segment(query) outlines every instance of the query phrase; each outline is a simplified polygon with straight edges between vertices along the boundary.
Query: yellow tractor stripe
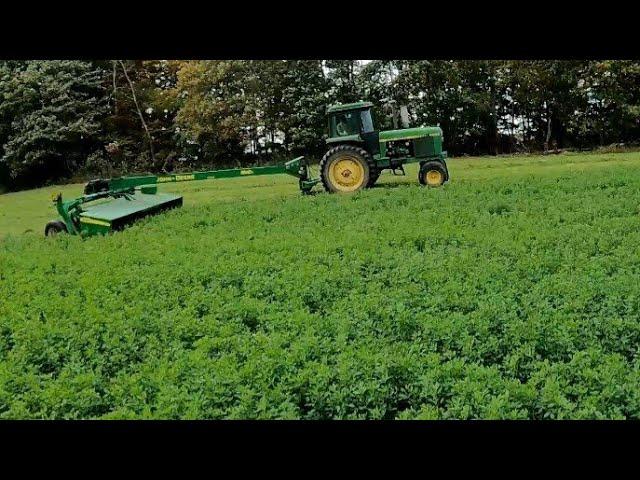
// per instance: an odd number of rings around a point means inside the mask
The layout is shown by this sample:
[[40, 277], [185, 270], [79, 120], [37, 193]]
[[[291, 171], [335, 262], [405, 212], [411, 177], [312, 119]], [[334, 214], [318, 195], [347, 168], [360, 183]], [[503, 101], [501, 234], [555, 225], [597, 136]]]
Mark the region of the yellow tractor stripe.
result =
[[80, 221], [81, 223], [92, 224], [103, 226], [110, 226], [109, 222], [99, 220], [87, 217], [80, 217]]

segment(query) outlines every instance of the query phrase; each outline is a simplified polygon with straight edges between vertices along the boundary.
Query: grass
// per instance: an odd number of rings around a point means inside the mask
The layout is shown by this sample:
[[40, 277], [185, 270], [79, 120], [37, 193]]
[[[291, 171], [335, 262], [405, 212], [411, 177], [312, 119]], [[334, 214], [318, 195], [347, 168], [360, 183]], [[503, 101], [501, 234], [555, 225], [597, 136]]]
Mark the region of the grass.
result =
[[[637, 165], [640, 160], [640, 152], [614, 154], [569, 154], [550, 156], [459, 158], [449, 160], [450, 172], [456, 184], [489, 181], [496, 178], [557, 175], [586, 172], [621, 165]], [[273, 176], [219, 180], [169, 185], [163, 185], [160, 191], [185, 193], [184, 206], [187, 210], [195, 206], [240, 201], [260, 201], [270, 199], [299, 197], [296, 178], [282, 175]], [[0, 236], [29, 234], [41, 236], [48, 221], [57, 218], [57, 213], [51, 203], [51, 196], [61, 191], [64, 198], [74, 198], [81, 195], [84, 184], [70, 184], [72, 185], [55, 186], [0, 195]], [[378, 188], [402, 185], [415, 185], [417, 181], [417, 165], [408, 165], [407, 176], [396, 176], [386, 171], [378, 182]]]
[[[415, 168], [408, 169], [408, 177], [381, 176], [380, 187], [351, 196], [299, 196], [294, 179], [283, 176], [191, 183], [162, 189], [185, 192], [184, 208], [144, 220], [121, 233], [84, 240], [69, 235], [46, 240], [40, 231], [54, 213], [47, 203], [53, 188], [0, 196], [0, 347], [0, 418], [640, 418], [640, 285], [637, 280], [640, 269], [640, 153], [484, 159], [453, 159], [450, 163], [452, 182], [437, 191], [416, 186]], [[65, 197], [79, 194], [81, 185], [61, 187]]]

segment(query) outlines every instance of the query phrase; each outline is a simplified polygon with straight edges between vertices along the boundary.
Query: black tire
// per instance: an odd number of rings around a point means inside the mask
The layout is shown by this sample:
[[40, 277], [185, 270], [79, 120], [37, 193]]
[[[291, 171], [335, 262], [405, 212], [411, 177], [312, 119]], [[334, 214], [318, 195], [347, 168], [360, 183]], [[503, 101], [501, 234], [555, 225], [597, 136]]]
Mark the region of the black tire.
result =
[[[320, 177], [323, 185], [326, 191], [334, 193], [351, 193], [367, 187], [370, 181], [371, 164], [372, 162], [370, 155], [362, 148], [352, 145], [340, 145], [330, 149], [323, 157], [320, 163]], [[355, 185], [346, 186], [337, 184], [332, 178], [331, 169], [335, 162], [345, 159], [346, 156], [351, 160], [357, 162], [361, 167], [361, 177]]]
[[68, 233], [67, 228], [64, 222], [60, 221], [51, 221], [46, 224], [45, 231], [45, 236], [48, 237], [54, 236], [60, 233]]
[[[418, 179], [421, 185], [432, 187], [438, 187], [444, 184], [448, 177], [446, 169], [442, 163], [437, 161], [428, 161], [421, 165], [418, 176]], [[439, 174], [437, 175], [429, 172], [436, 172]]]
[[377, 169], [373, 168], [371, 169], [370, 170], [370, 174], [369, 181], [366, 186], [366, 188], [372, 188], [375, 184], [379, 178], [381, 174], [381, 171]]

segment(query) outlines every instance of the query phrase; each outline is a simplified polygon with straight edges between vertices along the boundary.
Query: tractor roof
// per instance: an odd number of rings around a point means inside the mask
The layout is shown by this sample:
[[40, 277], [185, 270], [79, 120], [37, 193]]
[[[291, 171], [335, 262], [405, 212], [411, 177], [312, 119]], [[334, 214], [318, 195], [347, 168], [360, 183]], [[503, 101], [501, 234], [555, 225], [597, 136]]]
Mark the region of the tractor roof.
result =
[[369, 108], [374, 105], [370, 102], [354, 102], [356, 103], [342, 104], [334, 105], [327, 108], [327, 113], [332, 113], [350, 110], [363, 109]]

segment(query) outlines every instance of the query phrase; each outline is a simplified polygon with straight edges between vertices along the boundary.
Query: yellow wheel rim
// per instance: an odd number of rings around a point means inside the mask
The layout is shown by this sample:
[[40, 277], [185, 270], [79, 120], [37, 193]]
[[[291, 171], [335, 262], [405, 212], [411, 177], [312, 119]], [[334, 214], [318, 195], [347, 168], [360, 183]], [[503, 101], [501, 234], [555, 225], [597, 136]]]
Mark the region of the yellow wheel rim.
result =
[[362, 187], [364, 183], [365, 172], [364, 167], [359, 159], [355, 157], [345, 155], [338, 158], [329, 168], [329, 179], [334, 187], [341, 192], [350, 192], [355, 191]]
[[444, 178], [441, 172], [437, 170], [431, 170], [427, 171], [425, 176], [426, 184], [430, 186], [440, 186], [443, 182]]

